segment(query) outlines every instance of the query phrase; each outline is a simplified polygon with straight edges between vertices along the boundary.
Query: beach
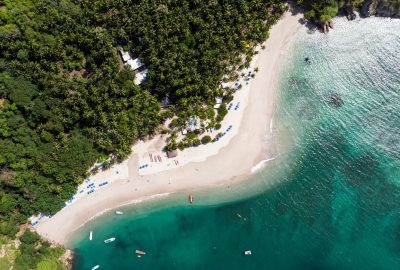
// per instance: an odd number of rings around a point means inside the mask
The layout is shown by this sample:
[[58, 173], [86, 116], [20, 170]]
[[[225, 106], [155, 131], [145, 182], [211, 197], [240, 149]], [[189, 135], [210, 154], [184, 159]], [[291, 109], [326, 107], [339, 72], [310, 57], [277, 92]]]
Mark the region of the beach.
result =
[[234, 128], [229, 138], [225, 138], [225, 142], [187, 150], [186, 155], [193, 157], [177, 167], [153, 173], [143, 174], [139, 172], [140, 154], [151, 145], [156, 145], [161, 148], [160, 137], [148, 142], [141, 142], [134, 146], [132, 156], [121, 164], [115, 166], [111, 169], [97, 174], [91, 177], [94, 181], [107, 181], [108, 185], [86, 196], [82, 196], [73, 203], [64, 208], [52, 217], [41, 222], [35, 227], [36, 231], [44, 237], [61, 244], [66, 244], [72, 233], [92, 218], [106, 211], [120, 206], [174, 193], [181, 192], [189, 194], [200, 190], [231, 185], [241, 181], [245, 181], [252, 172], [252, 168], [265, 160], [274, 158], [271, 143], [275, 105], [277, 94], [277, 85], [281, 64], [282, 55], [288, 50], [295, 35], [303, 26], [299, 23], [302, 13], [295, 14], [288, 12], [270, 29], [270, 37], [265, 43], [265, 49], [261, 50], [253, 59], [252, 65], [259, 69], [248, 90], [248, 94], [242, 95], [241, 112], [235, 112], [236, 116], [231, 120], [234, 124]]
[[[297, 270], [322, 269], [341, 269], [345, 270], [364, 269], [400, 269], [399, 241], [400, 207], [399, 149], [400, 119], [399, 91], [400, 87], [400, 21], [388, 18], [357, 18], [351, 21], [344, 17], [333, 18], [335, 29], [326, 34], [306, 28], [300, 30], [288, 50], [280, 53], [278, 88], [276, 93], [272, 142], [266, 142], [267, 146], [277, 145], [278, 154], [273, 161], [260, 162], [259, 172], [230, 187], [223, 181], [221, 187], [204, 189], [199, 192], [187, 189], [182, 192], [117, 209], [125, 212], [121, 216], [112, 211], [88, 222], [74, 233], [66, 245], [75, 251], [73, 270], [90, 269], [95, 265], [100, 265], [102, 269], [228, 269], [232, 270], [255, 269]], [[339, 106], [331, 100], [332, 95], [340, 97], [344, 103]], [[106, 244], [102, 241], [111, 237], [117, 238], [113, 243]], [[147, 254], [138, 258], [134, 252], [139, 249]], [[264, 148], [264, 153], [268, 157], [275, 149]], [[194, 195], [193, 205], [188, 202], [188, 192]], [[230, 144], [234, 145], [243, 130], [239, 131]], [[87, 238], [91, 230], [94, 234], [92, 241]], [[237, 159], [247, 160], [245, 156], [237, 156]], [[246, 256], [245, 251], [251, 251], [251, 256]], [[249, 106], [253, 104], [249, 95]], [[308, 56], [311, 63], [304, 61]], [[251, 146], [250, 139], [246, 144]]]

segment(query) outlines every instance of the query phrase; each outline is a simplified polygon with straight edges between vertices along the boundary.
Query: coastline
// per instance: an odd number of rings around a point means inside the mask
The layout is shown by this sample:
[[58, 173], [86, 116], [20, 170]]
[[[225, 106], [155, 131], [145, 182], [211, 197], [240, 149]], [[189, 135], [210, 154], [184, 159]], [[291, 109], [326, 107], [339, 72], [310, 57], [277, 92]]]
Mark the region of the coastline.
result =
[[191, 193], [195, 191], [224, 186], [228, 186], [242, 181], [252, 174], [253, 168], [266, 160], [273, 158], [269, 143], [271, 139], [278, 78], [281, 64], [280, 57], [291, 44], [294, 36], [302, 26], [299, 21], [303, 14], [288, 11], [271, 29], [269, 38], [265, 44], [265, 48], [254, 59], [255, 66], [261, 70], [252, 81], [247, 103], [242, 114], [238, 131], [230, 140], [228, 144], [224, 146], [203, 161], [189, 163], [183, 166], [160, 172], [156, 174], [140, 175], [137, 169], [139, 160], [138, 155], [135, 151], [132, 157], [110, 170], [98, 174], [90, 178], [107, 180], [119, 169], [122, 173], [118, 175], [119, 179], [111, 182], [106, 188], [98, 190], [89, 196], [82, 197], [74, 203], [63, 209], [52, 217], [38, 224], [35, 228], [39, 234], [48, 239], [62, 244], [66, 244], [71, 234], [91, 219], [111, 210], [124, 205], [138, 203], [144, 200], [153, 198], [159, 194], [167, 194], [183, 192]]

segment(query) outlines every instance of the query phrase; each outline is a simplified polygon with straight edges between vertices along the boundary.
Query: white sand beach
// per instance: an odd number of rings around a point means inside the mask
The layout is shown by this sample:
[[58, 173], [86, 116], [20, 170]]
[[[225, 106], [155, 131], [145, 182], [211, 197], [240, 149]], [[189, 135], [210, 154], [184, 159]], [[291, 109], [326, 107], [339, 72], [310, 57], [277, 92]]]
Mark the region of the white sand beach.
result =
[[137, 170], [150, 153], [160, 153], [163, 146], [164, 137], [158, 136], [149, 142], [140, 142], [133, 147], [133, 154], [129, 159], [107, 171], [102, 172], [90, 177], [91, 181], [98, 184], [107, 181], [107, 185], [101, 187], [89, 194], [84, 190], [73, 202], [49, 219], [43, 220], [34, 227], [43, 237], [61, 244], [65, 244], [69, 236], [92, 217], [109, 209], [151, 198], [158, 194], [166, 194], [180, 192], [190, 193], [197, 190], [201, 190], [218, 186], [229, 185], [239, 181], [245, 181], [252, 172], [252, 168], [263, 160], [273, 158], [270, 152], [268, 143], [272, 135], [273, 117], [274, 117], [277, 85], [282, 56], [289, 47], [296, 33], [304, 27], [299, 23], [302, 14], [294, 14], [288, 11], [283, 17], [270, 31], [270, 36], [265, 45], [265, 49], [255, 56], [252, 63], [252, 67], [258, 67], [259, 71], [249, 85], [240, 90], [235, 97], [234, 104], [240, 103], [238, 110], [230, 110], [223, 124], [222, 131], [232, 124], [232, 129], [220, 141], [195, 148], [191, 148], [179, 153], [177, 161], [172, 163], [162, 156], [161, 166], [156, 166], [144, 173]]

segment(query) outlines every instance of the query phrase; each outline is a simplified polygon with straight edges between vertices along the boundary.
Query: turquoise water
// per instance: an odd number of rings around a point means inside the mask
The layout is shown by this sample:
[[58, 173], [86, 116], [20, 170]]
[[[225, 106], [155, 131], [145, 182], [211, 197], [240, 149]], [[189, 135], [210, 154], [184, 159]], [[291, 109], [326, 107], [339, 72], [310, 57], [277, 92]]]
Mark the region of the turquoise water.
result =
[[[334, 269], [400, 269], [400, 21], [373, 18], [351, 22], [338, 19], [334, 31], [325, 36], [318, 33], [301, 33], [291, 53], [286, 56], [286, 67], [282, 75], [280, 101], [275, 130], [275, 138], [288, 138], [289, 148], [266, 166], [265, 171], [255, 176], [252, 183], [258, 183], [263, 192], [240, 200], [201, 206], [188, 206], [186, 194], [156, 208], [133, 207], [123, 216], [105, 216], [83, 228], [72, 243], [76, 253], [74, 269], [89, 269], [99, 263], [102, 269]], [[332, 104], [332, 95], [341, 97], [343, 103], [340, 108]], [[138, 258], [132, 253], [136, 249], [147, 251], [146, 257]], [[102, 240], [114, 235], [118, 240], [107, 245]], [[265, 183], [278, 179], [279, 183], [270, 188], [265, 188]], [[95, 230], [94, 241], [87, 241], [89, 229]], [[244, 256], [243, 251], [251, 249], [253, 256]], [[233, 198], [242, 189], [232, 189]], [[305, 64], [304, 57], [310, 57], [311, 65]], [[238, 212], [243, 218], [236, 218]]]

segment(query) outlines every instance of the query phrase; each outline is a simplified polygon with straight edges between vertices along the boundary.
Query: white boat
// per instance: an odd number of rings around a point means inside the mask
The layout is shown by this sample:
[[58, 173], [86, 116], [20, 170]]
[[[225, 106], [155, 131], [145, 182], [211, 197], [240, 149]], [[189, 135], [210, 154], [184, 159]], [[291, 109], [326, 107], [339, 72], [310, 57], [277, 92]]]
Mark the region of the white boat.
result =
[[248, 250], [243, 253], [247, 256], [250, 256], [252, 254], [251, 250]]
[[89, 238], [90, 242], [93, 238], [93, 231], [90, 231]]
[[95, 265], [97, 266], [92, 267], [92, 270], [96, 270], [96, 269], [100, 268], [100, 265]]
[[117, 238], [114, 237], [104, 240], [104, 243], [110, 243], [114, 241], [115, 241], [115, 239]]
[[122, 215], [124, 213], [121, 211], [116, 211], [114, 212], [118, 215]]
[[193, 202], [193, 198], [192, 194], [189, 194], [189, 201], [191, 205]]

